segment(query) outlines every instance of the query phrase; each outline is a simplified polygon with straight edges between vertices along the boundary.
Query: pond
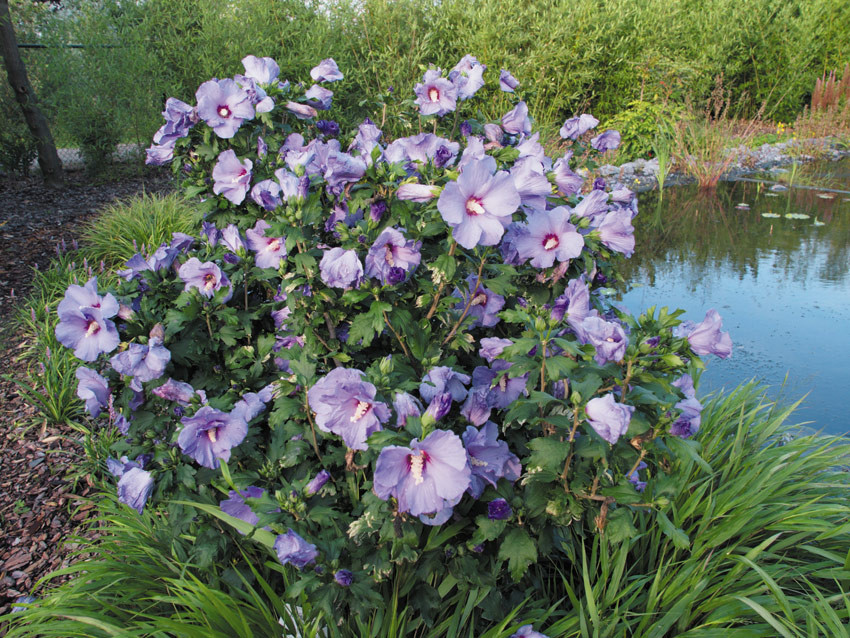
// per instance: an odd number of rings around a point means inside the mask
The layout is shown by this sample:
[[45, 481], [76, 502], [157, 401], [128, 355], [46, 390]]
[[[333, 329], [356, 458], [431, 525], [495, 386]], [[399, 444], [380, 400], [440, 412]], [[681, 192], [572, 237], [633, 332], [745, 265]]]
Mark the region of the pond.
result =
[[[806, 396], [792, 419], [824, 433], [843, 434], [850, 432], [850, 412], [845, 401], [850, 397], [850, 168], [850, 158], [838, 162], [807, 164], [785, 172], [753, 176], [762, 182], [722, 182], [714, 195], [701, 194], [695, 187], [667, 188], [660, 199], [657, 191], [640, 196], [640, 213], [635, 220], [637, 249], [624, 268], [630, 287], [622, 296], [623, 304], [634, 314], [654, 305], [686, 309], [685, 318], [700, 322], [709, 308], [717, 308], [734, 342], [733, 355], [725, 361], [709, 355], [699, 388], [702, 396], [755, 378], [770, 386], [769, 395], [787, 404]], [[781, 180], [788, 188], [771, 186]]]

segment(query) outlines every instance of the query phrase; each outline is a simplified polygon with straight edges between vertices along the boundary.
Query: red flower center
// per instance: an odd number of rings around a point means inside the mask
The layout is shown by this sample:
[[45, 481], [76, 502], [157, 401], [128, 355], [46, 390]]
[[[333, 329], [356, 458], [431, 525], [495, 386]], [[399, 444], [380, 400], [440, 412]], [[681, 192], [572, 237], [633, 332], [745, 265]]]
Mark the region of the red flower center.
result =
[[438, 102], [440, 99], [440, 91], [435, 87], [433, 87], [428, 90], [428, 95], [429, 99], [433, 102]]
[[90, 320], [87, 325], [85, 336], [89, 337], [96, 334], [100, 331], [100, 327], [97, 321], [93, 320]]
[[232, 112], [230, 108], [226, 105], [221, 105], [223, 106], [219, 106], [217, 112], [221, 118], [226, 118], [230, 117]]
[[484, 208], [481, 203], [480, 199], [474, 197], [470, 197], [466, 203], [466, 211], [468, 215], [473, 216], [478, 216], [483, 214], [486, 212]]
[[557, 234], [550, 233], [545, 236], [543, 240], [542, 245], [545, 250], [553, 250], [559, 246], [559, 240]]

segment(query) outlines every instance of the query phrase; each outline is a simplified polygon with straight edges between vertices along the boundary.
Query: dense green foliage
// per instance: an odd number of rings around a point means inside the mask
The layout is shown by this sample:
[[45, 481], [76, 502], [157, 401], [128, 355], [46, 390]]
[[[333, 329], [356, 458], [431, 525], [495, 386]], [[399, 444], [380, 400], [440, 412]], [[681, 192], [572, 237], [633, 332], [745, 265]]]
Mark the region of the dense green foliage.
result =
[[[849, 457], [847, 444], [829, 438], [801, 437], [785, 423], [791, 412], [763, 402], [758, 387], [750, 385], [707, 403], [697, 440], [707, 466], [684, 460], [674, 469], [681, 480], [672, 496], [672, 522], [685, 532], [678, 545], [647, 519], [639, 518], [640, 536], [617, 546], [600, 537], [574, 542], [575, 566], [558, 582], [550, 582], [549, 599], [528, 600], [505, 624], [479, 636], [505, 638], [527, 621], [553, 638], [627, 635], [665, 637], [841, 636], [850, 628], [848, 541], [847, 473], [836, 470]], [[293, 634], [292, 609], [264, 587], [283, 577], [270, 563], [239, 572], [227, 564], [200, 569], [192, 565], [192, 538], [172, 538], [167, 518], [146, 512], [142, 517], [106, 498], [99, 505], [102, 540], [84, 549], [92, 557], [56, 574], [72, 576], [27, 613], [17, 614], [7, 638], [26, 636], [277, 636], [277, 616], [284, 616]], [[407, 636], [411, 618], [388, 601], [387, 608], [362, 619], [361, 636]], [[466, 626], [452, 626], [453, 617], [467, 619], [479, 613], [464, 600], [447, 599], [431, 633], [418, 636], [469, 636]], [[300, 601], [309, 610], [309, 600]]]
[[[587, 109], [605, 120], [625, 111], [635, 99], [654, 103], [665, 96], [678, 101], [689, 95], [697, 105], [707, 99], [720, 73], [734, 100], [751, 115], [766, 100], [768, 115], [787, 120], [802, 110], [816, 79], [826, 70], [842, 66], [850, 57], [850, 4], [824, 0], [713, 0], [709, 2], [654, 0], [635, 2], [629, 0], [507, 3], [502, 0], [461, 1], [383, 0], [320, 2], [241, 0], [227, 5], [209, 0], [157, 0], [128, 4], [113, 0], [87, 1], [63, 1], [61, 12], [13, 1], [13, 11], [21, 22], [19, 40], [49, 44], [84, 43], [85, 49], [51, 48], [26, 51], [26, 60], [42, 99], [47, 102], [60, 143], [83, 143], [86, 133], [109, 140], [117, 129], [126, 140], [145, 141], [156, 125], [166, 94], [192, 103], [196, 87], [207, 78], [227, 76], [246, 54], [274, 57], [281, 65], [283, 77], [302, 77], [316, 60], [333, 56], [348, 76], [334, 98], [355, 125], [367, 113], [380, 123], [382, 108], [367, 100], [386, 95], [390, 87], [406, 96], [428, 62], [448, 68], [469, 51], [497, 71], [504, 66], [524, 81], [522, 89], [543, 130], [553, 132], [565, 118]], [[391, 103], [386, 131], [399, 135], [408, 134]], [[505, 113], [507, 102], [496, 100], [485, 108], [487, 118]]]

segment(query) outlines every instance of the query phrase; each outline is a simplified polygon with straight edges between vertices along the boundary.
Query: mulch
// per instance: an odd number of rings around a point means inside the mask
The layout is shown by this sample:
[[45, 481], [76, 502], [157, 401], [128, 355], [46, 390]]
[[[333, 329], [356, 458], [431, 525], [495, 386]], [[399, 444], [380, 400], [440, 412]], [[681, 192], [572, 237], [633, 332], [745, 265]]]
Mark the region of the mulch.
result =
[[13, 319], [16, 309], [30, 290], [34, 267], [47, 268], [55, 254], [57, 244], [71, 245], [78, 235], [83, 223], [91, 221], [101, 207], [141, 192], [165, 192], [172, 189], [170, 178], [162, 173], [148, 173], [93, 179], [81, 172], [66, 174], [66, 187], [60, 192], [45, 188], [39, 178], [0, 177], [0, 345], [5, 355], [0, 358], [0, 542], [0, 615], [8, 612], [17, 597], [29, 594], [37, 581], [47, 574], [68, 564], [78, 546], [72, 541], [76, 535], [95, 533], [85, 525], [95, 508], [91, 498], [96, 495], [93, 480], [74, 471], [83, 456], [79, 434], [66, 426], [40, 424], [37, 419], [37, 411], [19, 394], [17, 385], [7, 377], [28, 379], [27, 363], [19, 355], [25, 336], [15, 331]]

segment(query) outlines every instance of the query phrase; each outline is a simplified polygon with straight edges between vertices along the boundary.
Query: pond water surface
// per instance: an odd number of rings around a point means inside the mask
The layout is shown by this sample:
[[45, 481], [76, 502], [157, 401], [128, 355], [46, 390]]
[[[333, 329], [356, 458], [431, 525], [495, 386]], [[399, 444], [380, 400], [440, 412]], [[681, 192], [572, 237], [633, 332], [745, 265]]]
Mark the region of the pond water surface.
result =
[[[640, 213], [635, 220], [637, 245], [635, 255], [626, 263], [624, 275], [632, 287], [621, 297], [625, 306], [635, 314], [653, 305], [686, 309], [685, 318], [700, 322], [709, 308], [717, 308], [734, 343], [733, 355], [725, 361], [713, 356], [704, 357], [708, 365], [700, 382], [700, 395], [734, 386], [754, 378], [770, 386], [769, 395], [788, 403], [806, 396], [793, 418], [797, 422], [809, 422], [809, 427], [833, 434], [850, 433], [850, 213], [850, 158], [839, 162], [803, 165], [795, 171], [755, 176], [770, 183], [737, 182], [721, 183], [715, 196], [701, 195], [695, 187], [667, 188], [660, 200], [657, 191], [640, 196]], [[770, 189], [772, 183], [782, 180], [791, 187], [779, 193]], [[828, 192], [827, 188], [846, 192]]]

